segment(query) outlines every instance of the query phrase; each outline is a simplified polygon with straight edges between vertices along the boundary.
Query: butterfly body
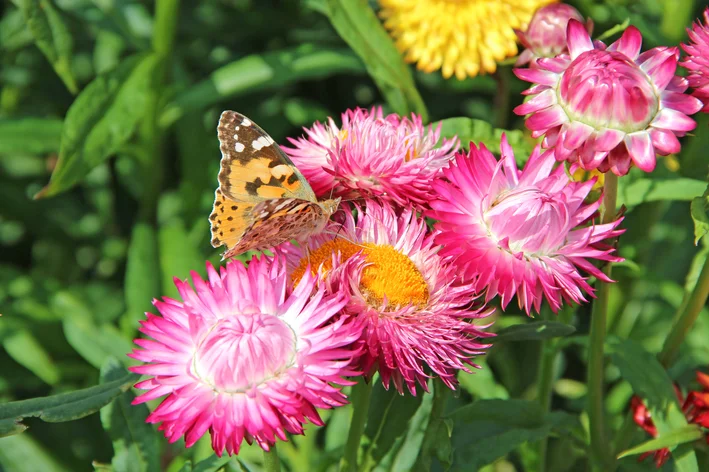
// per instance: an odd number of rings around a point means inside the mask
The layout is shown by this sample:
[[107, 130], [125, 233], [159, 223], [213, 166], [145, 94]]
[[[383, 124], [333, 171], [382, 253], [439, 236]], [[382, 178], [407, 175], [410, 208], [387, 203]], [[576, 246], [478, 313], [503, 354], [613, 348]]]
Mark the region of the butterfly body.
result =
[[304, 177], [271, 137], [249, 119], [234, 111], [224, 111], [221, 116], [217, 130], [222, 154], [219, 176], [219, 186], [215, 194], [215, 201], [210, 220], [213, 247], [226, 246], [227, 250], [223, 255], [223, 259], [233, 257], [248, 250], [263, 250], [293, 239], [302, 240], [322, 230], [339, 205], [340, 199], [318, 201], [312, 189]]

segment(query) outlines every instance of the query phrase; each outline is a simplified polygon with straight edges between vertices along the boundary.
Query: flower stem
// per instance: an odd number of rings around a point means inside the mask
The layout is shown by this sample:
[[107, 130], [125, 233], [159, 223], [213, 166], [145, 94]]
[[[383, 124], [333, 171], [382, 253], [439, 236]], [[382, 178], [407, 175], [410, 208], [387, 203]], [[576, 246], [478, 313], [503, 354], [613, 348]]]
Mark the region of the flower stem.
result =
[[263, 472], [280, 472], [281, 469], [277, 449], [275, 444], [271, 446], [270, 451], [264, 451], [264, 457]]
[[436, 439], [443, 424], [442, 420], [451, 391], [439, 378], [434, 381], [434, 387], [432, 407], [429, 417], [429, 421], [424, 434], [422, 445], [415, 463], [412, 470], [417, 471], [427, 471], [431, 470], [432, 454], [437, 443]]
[[680, 306], [678, 315], [669, 335], [666, 339], [659, 357], [660, 362], [666, 367], [671, 363], [675, 356], [686, 335], [697, 319], [699, 314], [706, 303], [709, 293], [709, 257], [707, 257], [694, 288], [686, 302]]
[[340, 472], [355, 472], [357, 468], [358, 453], [362, 435], [363, 435], [367, 419], [372, 390], [372, 384], [367, 382], [362, 376], [357, 384], [353, 386], [351, 396], [353, 411], [347, 441], [345, 447], [344, 455], [340, 463]]
[[[591, 449], [594, 461], [593, 470], [607, 470], [607, 466], [611, 457], [610, 445], [606, 431], [604, 405], [604, 349], [610, 288], [610, 283], [598, 281], [597, 297], [594, 301], [592, 307], [587, 378], [588, 390], [588, 408]], [[614, 219], [616, 212], [616, 205], [618, 177], [609, 171], [605, 176], [603, 204], [602, 223], [609, 223]], [[610, 278], [612, 265], [609, 261], [602, 270]]]
[[493, 75], [497, 85], [497, 90], [494, 99], [495, 116], [494, 125], [497, 128], [506, 128], [508, 123], [508, 119], [510, 111], [510, 91], [511, 69], [508, 67], [500, 67]]
[[[553, 384], [555, 379], [554, 376], [554, 366], [559, 352], [557, 347], [558, 343], [556, 339], [549, 339], [542, 341], [540, 348], [540, 357], [537, 376], [537, 395], [536, 399], [545, 414], [550, 411]], [[544, 437], [539, 443], [538, 447], [539, 461], [538, 471], [546, 470], [546, 460], [548, 441], [548, 437]], [[559, 321], [567, 324], [571, 321], [574, 311], [573, 307], [568, 306], [564, 306], [559, 316]], [[550, 316], [543, 316], [543, 319], [548, 319]]]

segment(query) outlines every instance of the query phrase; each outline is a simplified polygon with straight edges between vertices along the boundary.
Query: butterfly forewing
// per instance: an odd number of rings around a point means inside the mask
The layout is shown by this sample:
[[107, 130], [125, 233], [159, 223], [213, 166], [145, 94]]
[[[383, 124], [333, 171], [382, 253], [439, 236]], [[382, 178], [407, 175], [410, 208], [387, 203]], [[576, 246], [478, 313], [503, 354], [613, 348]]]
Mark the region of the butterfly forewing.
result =
[[220, 173], [218, 178], [221, 190], [226, 197], [237, 200], [246, 198], [256, 200], [279, 198], [297, 198], [315, 202], [316, 198], [306, 180], [272, 138], [257, 125], [241, 114], [231, 111], [223, 111], [218, 126], [218, 134], [222, 156]]

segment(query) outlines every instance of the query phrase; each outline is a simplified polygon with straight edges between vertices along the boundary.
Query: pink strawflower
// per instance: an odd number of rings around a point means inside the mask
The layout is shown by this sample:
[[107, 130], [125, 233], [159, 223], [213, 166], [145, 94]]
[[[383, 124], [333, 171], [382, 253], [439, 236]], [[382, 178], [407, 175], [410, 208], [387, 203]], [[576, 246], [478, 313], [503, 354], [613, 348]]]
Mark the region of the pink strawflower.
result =
[[425, 391], [427, 379], [435, 374], [450, 388], [455, 388], [457, 370], [469, 371], [473, 355], [482, 354], [487, 346], [478, 340], [492, 335], [481, 330], [489, 326], [476, 326], [470, 321], [488, 316], [493, 311], [471, 308], [475, 297], [471, 284], [462, 284], [457, 276], [458, 268], [438, 254], [439, 248], [428, 230], [424, 219], [418, 217], [412, 209], [404, 209], [398, 214], [389, 206], [370, 201], [365, 209], [359, 207], [356, 220], [348, 206], [343, 207], [342, 224], [332, 223], [330, 234], [315, 236], [309, 242], [309, 255], [298, 247], [287, 245], [283, 247], [292, 262], [294, 281], [302, 277], [308, 263], [326, 274], [326, 282], [332, 286], [331, 290], [347, 292], [351, 298], [342, 312], [364, 322], [365, 326], [360, 342], [362, 353], [355, 366], [370, 378], [378, 369], [384, 386], [388, 389], [391, 380], [399, 392], [403, 394], [404, 384], [414, 396], [417, 382]]
[[440, 199], [431, 203], [433, 210], [428, 215], [439, 221], [434, 225], [440, 232], [435, 241], [443, 246], [441, 255], [453, 257], [466, 280], [471, 280], [477, 292], [486, 291], [487, 302], [499, 294], [503, 309], [516, 294], [520, 307], [530, 314], [533, 309], [539, 312], [544, 297], [556, 313], [563, 301], [580, 303], [586, 300], [585, 295], [594, 293], [580, 269], [604, 281], [611, 281], [587, 259], [619, 262], [622, 258], [612, 255], [614, 249], [601, 244], [602, 240], [619, 235], [623, 231], [617, 230], [620, 220], [604, 225], [584, 225], [595, 215], [601, 201], [584, 205], [584, 200], [594, 186], [595, 179], [583, 182], [570, 181], [562, 165], [554, 168], [555, 160], [550, 150], [542, 154], [537, 146], [522, 171], [518, 170], [511, 147], [503, 135], [499, 163], [483, 144], [478, 150], [472, 143], [469, 153], [459, 153], [453, 163], [433, 185]]
[[690, 40], [689, 44], [681, 44], [688, 56], [680, 64], [684, 67], [689, 70], [688, 79], [689, 84], [694, 90], [692, 94], [697, 98], [703, 102], [704, 106], [701, 111], [705, 112], [709, 112], [709, 25], [709, 7], [704, 12], [704, 23], [698, 20], [693, 25], [691, 30], [687, 30]]
[[[573, 7], [566, 4], [551, 4], [539, 8], [533, 16], [526, 31], [515, 30], [519, 40], [526, 49], [521, 53], [515, 65], [519, 66], [529, 63], [531, 67], [536, 67], [536, 59], [544, 57], [554, 57], [560, 54], [568, 52], [567, 45], [566, 31], [569, 20], [574, 19], [583, 23], [584, 17]], [[589, 18], [586, 22], [586, 28], [590, 35], [593, 29], [593, 21]]]
[[308, 180], [318, 197], [341, 197], [345, 200], [351, 199], [372, 198], [402, 206], [411, 205], [422, 207], [426, 205], [430, 197], [430, 182], [450, 160], [458, 147], [458, 139], [440, 139], [440, 128], [424, 127], [420, 116], [412, 114], [411, 119], [393, 114], [384, 116], [381, 107], [376, 107], [369, 111], [361, 109], [349, 110], [342, 114], [342, 127], [338, 128], [331, 118], [327, 124], [315, 123], [311, 129], [304, 128], [306, 135], [297, 139], [288, 138], [293, 147], [282, 147]]
[[135, 387], [149, 391], [135, 399], [136, 404], [168, 395], [146, 420], [150, 423], [162, 423], [159, 428], [172, 443], [184, 435], [187, 448], [191, 446], [209, 430], [216, 455], [238, 453], [242, 440], [255, 441], [266, 451], [278, 438], [286, 440], [286, 432], [302, 434], [305, 421], [323, 425], [315, 408], [331, 408], [346, 403], [345, 395], [333, 384], [350, 385], [342, 378], [356, 373], [347, 367], [356, 353], [350, 346], [361, 336], [361, 327], [346, 317], [333, 318], [348, 301], [343, 294], [326, 295], [309, 272], [291, 292], [284, 264], [280, 259], [254, 259], [245, 268], [239, 261], [231, 261], [219, 273], [207, 263], [208, 281], [203, 281], [196, 273], [192, 274], [195, 290], [185, 281], [174, 280], [183, 302], [168, 298], [153, 302], [162, 316], [148, 314], [140, 330], [152, 339], [136, 339], [135, 343], [144, 349], [135, 349], [130, 356], [147, 364], [130, 368], [133, 372], [152, 376]]
[[642, 37], [638, 29], [632, 26], [628, 27], [619, 40], [607, 47], [600, 41], [593, 42], [582, 23], [571, 18], [567, 27], [569, 54], [537, 60], [537, 69], [516, 69], [515, 73], [519, 78], [536, 84], [524, 93], [534, 97], [514, 110], [519, 115], [530, 115], [525, 122], [534, 137], [544, 136], [543, 147], [553, 148], [556, 159], [577, 163], [585, 170], [611, 171], [617, 175], [626, 175], [632, 163], [645, 172], [651, 172], [656, 166], [656, 154], [665, 155], [679, 152], [681, 146], [677, 138], [683, 136], [697, 125], [689, 116], [702, 108], [699, 100], [683, 93], [687, 88], [687, 80], [675, 75], [679, 52], [677, 47], [657, 47], [640, 54]]

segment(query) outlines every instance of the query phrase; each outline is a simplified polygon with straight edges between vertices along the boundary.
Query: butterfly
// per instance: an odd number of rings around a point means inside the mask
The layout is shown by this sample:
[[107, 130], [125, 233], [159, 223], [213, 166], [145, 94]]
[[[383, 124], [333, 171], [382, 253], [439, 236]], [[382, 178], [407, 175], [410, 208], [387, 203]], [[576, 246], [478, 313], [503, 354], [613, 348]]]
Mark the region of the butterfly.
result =
[[212, 247], [226, 246], [227, 250], [222, 256], [222, 260], [230, 258], [249, 250], [261, 250], [271, 248], [292, 239], [302, 240], [323, 230], [329, 219], [339, 206], [340, 198], [319, 201], [305, 178], [283, 151], [266, 132], [246, 117], [234, 111], [224, 111], [220, 117], [217, 131], [222, 155], [213, 209], [209, 217], [211, 226]]

